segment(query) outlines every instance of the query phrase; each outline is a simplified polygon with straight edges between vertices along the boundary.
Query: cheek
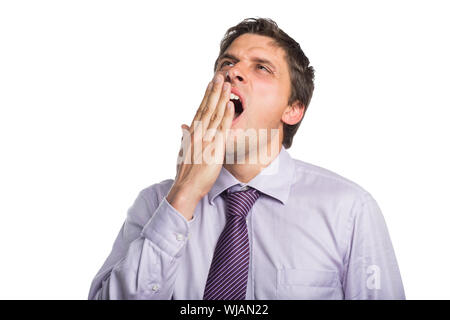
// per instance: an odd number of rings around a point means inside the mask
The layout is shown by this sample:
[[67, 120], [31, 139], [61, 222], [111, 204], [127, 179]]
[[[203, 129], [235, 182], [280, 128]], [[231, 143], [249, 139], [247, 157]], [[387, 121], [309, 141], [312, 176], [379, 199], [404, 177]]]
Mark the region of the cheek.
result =
[[248, 120], [249, 122], [249, 127], [258, 128], [277, 128], [279, 123], [280, 117], [278, 113], [274, 109], [270, 109], [264, 110], [257, 111], [252, 114]]
[[282, 93], [275, 89], [273, 87], [268, 87], [261, 91], [261, 93], [256, 95], [256, 96], [252, 103], [253, 118], [257, 123], [266, 127], [277, 127], [281, 118], [283, 107]]
[[284, 103], [285, 95], [286, 95], [285, 91], [279, 84], [272, 81], [260, 81], [254, 91], [254, 98], [258, 100], [258, 103], [265, 111], [270, 112], [277, 109]]

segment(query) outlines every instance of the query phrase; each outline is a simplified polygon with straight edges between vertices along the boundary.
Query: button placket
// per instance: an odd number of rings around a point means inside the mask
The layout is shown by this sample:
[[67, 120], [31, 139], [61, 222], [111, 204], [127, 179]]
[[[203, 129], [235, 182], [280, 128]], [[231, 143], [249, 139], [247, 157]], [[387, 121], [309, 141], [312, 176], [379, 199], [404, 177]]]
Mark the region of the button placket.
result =
[[184, 239], [184, 236], [182, 234], [178, 233], [176, 235], [176, 240], [181, 241], [185, 240]]

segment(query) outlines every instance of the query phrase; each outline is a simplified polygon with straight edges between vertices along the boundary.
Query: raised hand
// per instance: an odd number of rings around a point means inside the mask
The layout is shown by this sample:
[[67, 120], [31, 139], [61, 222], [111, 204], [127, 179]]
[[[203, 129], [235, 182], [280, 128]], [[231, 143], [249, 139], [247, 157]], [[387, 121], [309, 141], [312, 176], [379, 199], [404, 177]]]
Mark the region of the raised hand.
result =
[[180, 150], [175, 181], [166, 198], [169, 203], [188, 220], [191, 220], [196, 206], [202, 197], [208, 193], [219, 175], [224, 159], [227, 134], [231, 126], [234, 115], [233, 103], [229, 101], [231, 86], [229, 82], [224, 82], [224, 77], [220, 73], [215, 76], [214, 81], [209, 83], [202, 101], [189, 127], [186, 124], [182, 126], [183, 131], [182, 150]]

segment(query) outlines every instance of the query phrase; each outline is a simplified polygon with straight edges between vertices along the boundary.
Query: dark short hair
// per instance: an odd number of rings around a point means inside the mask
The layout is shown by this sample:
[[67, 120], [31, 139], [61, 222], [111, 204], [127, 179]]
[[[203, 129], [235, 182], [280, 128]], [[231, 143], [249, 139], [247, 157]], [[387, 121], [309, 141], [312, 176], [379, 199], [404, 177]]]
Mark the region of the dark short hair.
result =
[[[227, 30], [220, 44], [220, 50], [219, 55], [214, 64], [214, 71], [216, 71], [218, 62], [220, 58], [235, 39], [245, 33], [249, 33], [271, 37], [275, 40], [275, 44], [284, 50], [286, 54], [286, 60], [288, 65], [291, 83], [291, 93], [288, 102], [289, 106], [297, 100], [304, 106], [306, 111], [311, 99], [314, 88], [314, 68], [309, 65], [309, 60], [302, 50], [299, 44], [282, 30], [278, 26], [275, 21], [268, 18], [247, 18]], [[294, 136], [303, 118], [298, 123], [293, 125], [283, 124], [283, 147], [288, 148], [291, 146]]]

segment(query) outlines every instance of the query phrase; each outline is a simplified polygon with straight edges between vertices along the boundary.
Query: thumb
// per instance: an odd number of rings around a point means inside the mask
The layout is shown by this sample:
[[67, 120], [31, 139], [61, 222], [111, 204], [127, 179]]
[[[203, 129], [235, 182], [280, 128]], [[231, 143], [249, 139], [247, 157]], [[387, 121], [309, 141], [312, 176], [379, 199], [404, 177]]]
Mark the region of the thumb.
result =
[[188, 125], [184, 124], [181, 125], [182, 133], [182, 138], [180, 139], [183, 139], [185, 130], [189, 131], [190, 127]]

